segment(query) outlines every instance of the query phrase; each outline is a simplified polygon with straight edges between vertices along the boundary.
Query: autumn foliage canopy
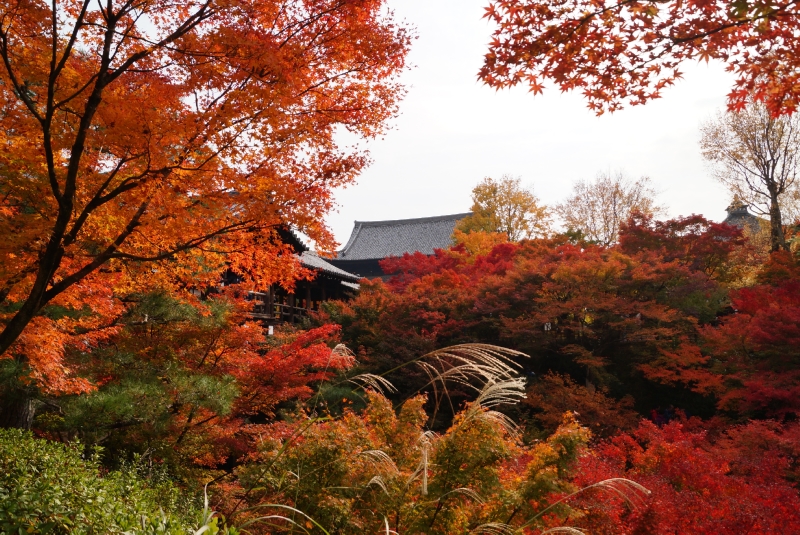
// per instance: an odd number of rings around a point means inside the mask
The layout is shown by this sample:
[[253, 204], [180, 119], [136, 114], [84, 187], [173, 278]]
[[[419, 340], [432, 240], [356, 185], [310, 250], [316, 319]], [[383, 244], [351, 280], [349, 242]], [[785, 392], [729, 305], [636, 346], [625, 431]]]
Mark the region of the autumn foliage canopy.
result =
[[570, 0], [563, 2], [532, 0], [494, 0], [486, 9], [486, 18], [497, 25], [479, 77], [490, 86], [498, 88], [524, 84], [537, 94], [549, 80], [563, 90], [580, 90], [588, 100], [589, 107], [599, 113], [618, 110], [625, 104], [641, 104], [660, 96], [661, 92], [681, 77], [681, 65], [692, 60], [719, 60], [738, 77], [729, 97], [729, 106], [740, 110], [751, 97], [764, 101], [775, 115], [796, 111], [800, 97], [796, 73], [798, 9], [794, 2], [676, 0], [665, 2], [658, 1]]
[[[290, 226], [329, 249], [335, 245], [324, 223], [332, 189], [351, 182], [370, 160], [367, 152], [337, 145], [342, 129], [367, 140], [384, 132], [404, 92], [399, 82], [412, 35], [379, 0], [60, 1], [52, 2], [0, 2], [0, 140], [0, 426], [33, 429], [0, 433], [0, 530], [74, 530], [76, 510], [93, 510], [87, 499], [64, 513], [64, 480], [118, 499], [97, 506], [102, 522], [167, 523], [195, 524], [186, 511], [203, 510], [199, 533], [429, 533], [626, 533], [800, 533], [800, 371], [800, 265], [790, 229], [785, 249], [771, 254], [758, 249], [736, 228], [695, 215], [662, 221], [633, 203], [606, 238], [548, 231], [548, 211], [513, 178], [485, 181], [475, 200], [475, 215], [455, 231], [453, 247], [383, 260], [386, 280], [363, 280], [346, 301], [328, 301], [297, 324], [266, 327], [253, 320], [252, 290], [291, 285], [308, 274], [281, 235]], [[537, 93], [548, 78], [564, 89], [581, 88], [597, 112], [648, 101], [679, 77], [679, 64], [689, 59], [722, 59], [740, 77], [729, 101], [735, 109], [754, 95], [778, 114], [797, 108], [795, 4], [745, 3], [494, 0], [486, 13], [498, 26], [481, 77], [495, 88], [524, 83]], [[509, 210], [503, 221], [490, 201], [505, 183]], [[223, 272], [237, 284], [220, 283]]]
[[[797, 257], [787, 251], [759, 257], [738, 229], [694, 216], [661, 221], [639, 214], [622, 226], [618, 242], [607, 247], [585, 242], [571, 235], [495, 245], [485, 252], [470, 253], [463, 243], [429, 256], [418, 254], [384, 260], [384, 270], [394, 275], [386, 281], [364, 282], [356, 299], [328, 307], [328, 318], [342, 325], [345, 343], [357, 350], [360, 370], [383, 371], [407, 392], [427, 384], [427, 377], [401, 365], [420, 353], [456, 343], [493, 343], [521, 350], [531, 357], [518, 361], [528, 385], [526, 398], [509, 413], [526, 424], [527, 439], [536, 441], [560, 430], [567, 412], [593, 433], [589, 446], [568, 470], [570, 486], [589, 489], [569, 499], [569, 510], [539, 528], [566, 524], [594, 533], [740, 533], [742, 529], [764, 534], [800, 529], [800, 518], [788, 503], [797, 503], [796, 477], [798, 456], [797, 356]], [[594, 483], [621, 476], [642, 484], [651, 494], [639, 502], [619, 495], [606, 496]], [[469, 392], [454, 385], [449, 392], [453, 400], [469, 400]], [[447, 426], [447, 415], [440, 411], [432, 426]], [[552, 503], [564, 495], [555, 490], [547, 496]]]
[[309, 0], [301, 2], [245, 1], [136, 2], [76, 0], [46, 4], [30, 1], [0, 4], [0, 100], [3, 122], [0, 186], [0, 354], [32, 367], [42, 387], [61, 392], [87, 390], [87, 383], [70, 379], [62, 358], [67, 345], [91, 345], [115, 331], [114, 319], [124, 311], [119, 298], [156, 287], [185, 290], [214, 284], [225, 266], [260, 287], [276, 281], [288, 285], [300, 274], [298, 263], [276, 236], [275, 228], [290, 223], [327, 248], [332, 240], [321, 219], [331, 206], [330, 189], [350, 182], [369, 160], [366, 153], [338, 148], [334, 136], [341, 127], [363, 138], [381, 133], [403, 91], [394, 78], [403, 69], [410, 36], [376, 0]]

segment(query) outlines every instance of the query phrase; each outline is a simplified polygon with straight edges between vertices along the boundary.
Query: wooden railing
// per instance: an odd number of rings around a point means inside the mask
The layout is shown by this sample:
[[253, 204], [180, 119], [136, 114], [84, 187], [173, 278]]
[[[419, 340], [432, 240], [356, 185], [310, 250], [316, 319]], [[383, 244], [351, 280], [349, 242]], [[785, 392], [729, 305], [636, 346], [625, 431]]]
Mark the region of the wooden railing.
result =
[[291, 304], [295, 300], [294, 296], [289, 295], [288, 299], [291, 303], [270, 302], [269, 294], [258, 292], [250, 292], [250, 294], [256, 302], [250, 315], [253, 318], [273, 324], [286, 322], [291, 323], [297, 322], [302, 318], [309, 315], [309, 309]]

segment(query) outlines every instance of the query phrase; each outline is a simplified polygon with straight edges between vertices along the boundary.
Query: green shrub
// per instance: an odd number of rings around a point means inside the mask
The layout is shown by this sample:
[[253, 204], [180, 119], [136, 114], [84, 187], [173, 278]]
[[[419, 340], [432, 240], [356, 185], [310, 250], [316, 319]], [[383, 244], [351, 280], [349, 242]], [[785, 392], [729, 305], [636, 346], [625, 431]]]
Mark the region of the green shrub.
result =
[[35, 438], [28, 432], [17, 430], [0, 430], [0, 534], [104, 534], [108, 533], [165, 534], [193, 534], [192, 519], [209, 526], [208, 534], [217, 532], [216, 520], [211, 520], [209, 513], [181, 503], [180, 491], [168, 482], [149, 482], [136, 475], [134, 470], [111, 471], [104, 474], [96, 456], [89, 459], [83, 458], [81, 448], [74, 444], [70, 445]]

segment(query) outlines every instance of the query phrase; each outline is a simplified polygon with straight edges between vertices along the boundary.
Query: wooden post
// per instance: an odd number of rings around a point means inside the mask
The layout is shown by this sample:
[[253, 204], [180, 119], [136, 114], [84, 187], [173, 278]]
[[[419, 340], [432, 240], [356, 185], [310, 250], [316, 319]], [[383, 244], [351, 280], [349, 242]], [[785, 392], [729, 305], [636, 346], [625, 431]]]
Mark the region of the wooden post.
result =
[[290, 307], [289, 316], [289, 321], [290, 323], [294, 323], [295, 310], [295, 305], [296, 301], [294, 292], [293, 293], [289, 295], [289, 309]]
[[312, 308], [311, 297], [311, 284], [307, 283], [306, 288], [306, 292], [305, 307], [309, 312]]
[[269, 285], [268, 293], [267, 300], [268, 300], [267, 307], [267, 312], [268, 316], [273, 317], [275, 316], [274, 295], [273, 285]]

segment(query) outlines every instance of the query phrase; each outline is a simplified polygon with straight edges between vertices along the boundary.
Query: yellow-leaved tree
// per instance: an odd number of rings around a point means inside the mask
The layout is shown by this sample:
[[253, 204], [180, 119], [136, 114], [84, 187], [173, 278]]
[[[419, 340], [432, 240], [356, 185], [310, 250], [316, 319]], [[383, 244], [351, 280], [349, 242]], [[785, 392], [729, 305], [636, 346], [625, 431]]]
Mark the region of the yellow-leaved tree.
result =
[[534, 194], [532, 190], [525, 188], [521, 183], [521, 178], [505, 174], [498, 179], [487, 177], [473, 188], [472, 195], [473, 205], [471, 209], [472, 215], [462, 220], [457, 226], [457, 230], [466, 233], [478, 231], [505, 234], [510, 241], [541, 236], [550, 230], [550, 218], [549, 211]]

